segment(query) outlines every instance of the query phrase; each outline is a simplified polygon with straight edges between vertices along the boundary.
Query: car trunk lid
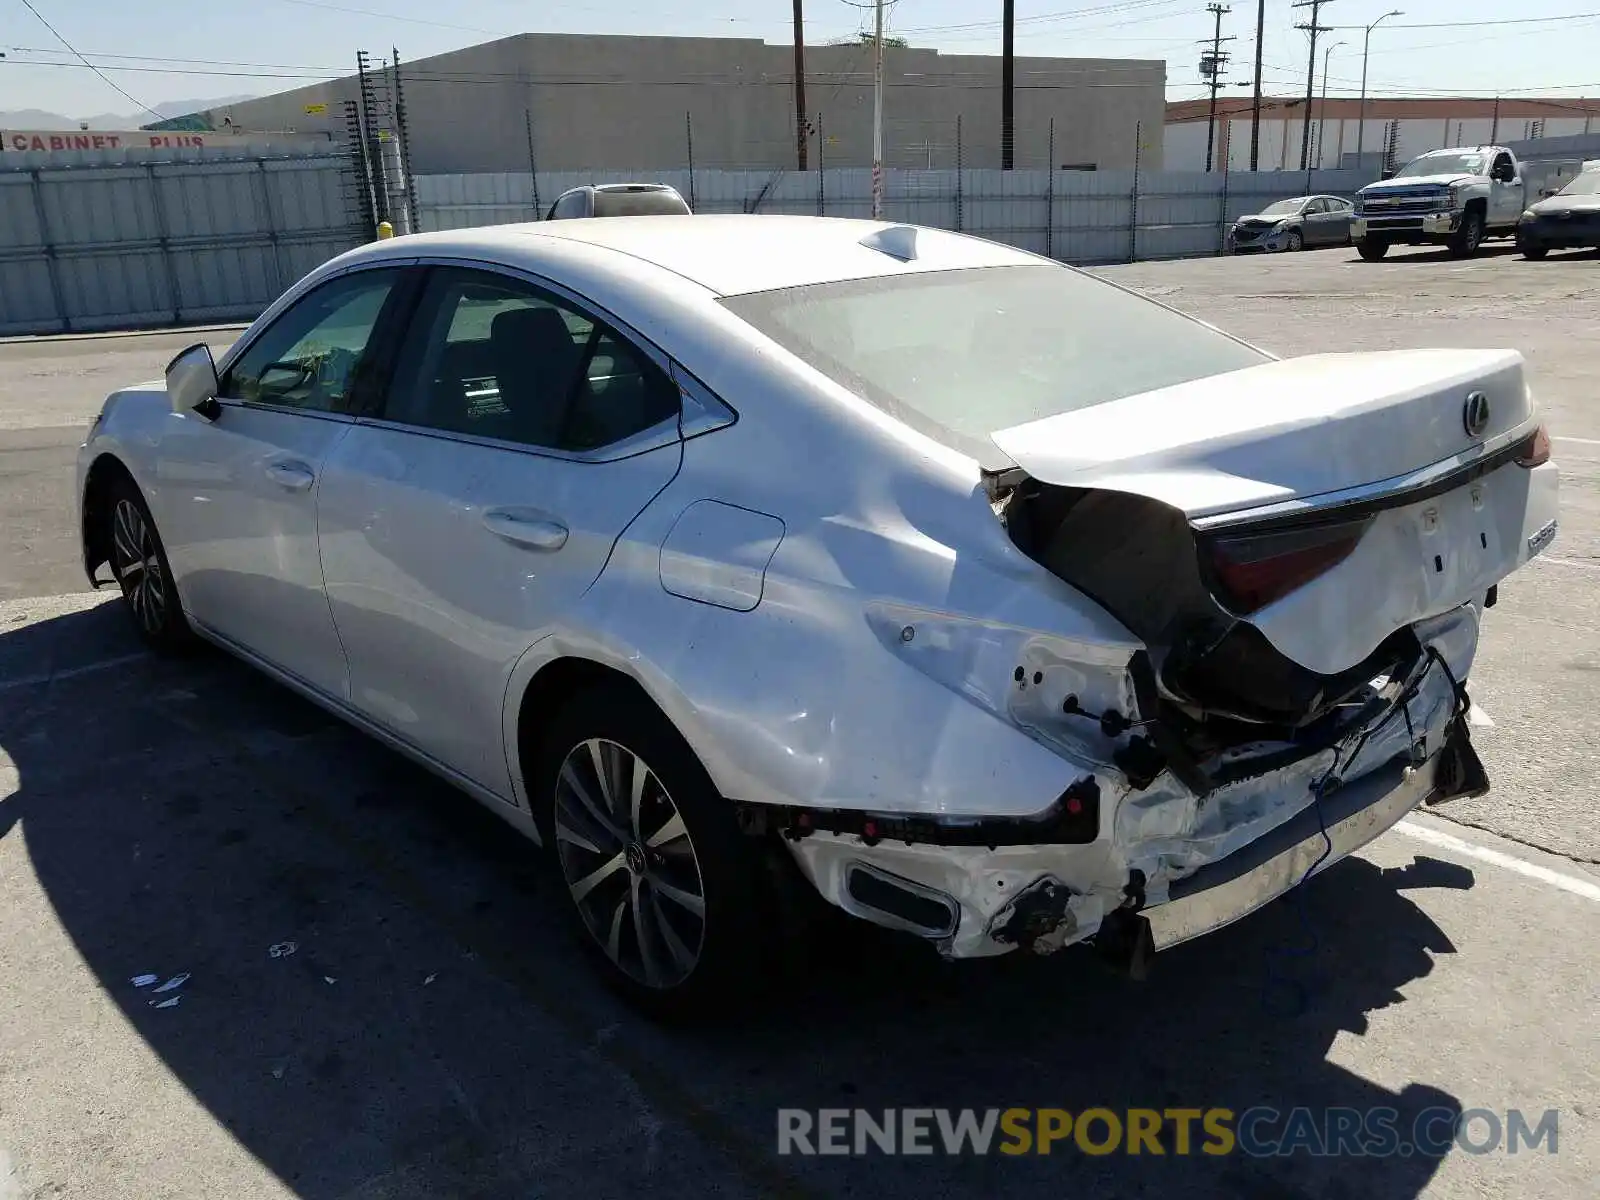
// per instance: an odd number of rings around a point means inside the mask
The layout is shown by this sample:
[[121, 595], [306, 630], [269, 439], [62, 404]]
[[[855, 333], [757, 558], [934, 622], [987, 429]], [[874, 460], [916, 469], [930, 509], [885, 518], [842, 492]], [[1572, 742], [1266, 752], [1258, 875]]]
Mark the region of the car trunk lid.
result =
[[[1192, 519], [1258, 506], [1290, 503], [1403, 477], [1458, 455], [1465, 462], [1525, 433], [1532, 414], [1520, 355], [1512, 351], [1424, 350], [1316, 355], [1266, 363], [1056, 415], [991, 434], [991, 441], [1033, 478], [1052, 484], [1133, 492], [1167, 503]], [[1475, 392], [1486, 401], [1488, 423], [1471, 433], [1466, 426], [1467, 402]]]
[[[1537, 550], [1554, 518], [1553, 477], [1543, 490], [1514, 459], [1527, 459], [1536, 426], [1519, 355], [1505, 351], [1410, 351], [1321, 355], [1251, 367], [1054, 416], [991, 435], [1025, 475], [1012, 537], [1050, 570], [1095, 598], [1148, 644], [1170, 697], [1237, 718], [1298, 724], [1315, 718], [1403, 649], [1394, 640], [1417, 622], [1473, 601]], [[1036, 529], [1019, 537], [1025, 519]]]

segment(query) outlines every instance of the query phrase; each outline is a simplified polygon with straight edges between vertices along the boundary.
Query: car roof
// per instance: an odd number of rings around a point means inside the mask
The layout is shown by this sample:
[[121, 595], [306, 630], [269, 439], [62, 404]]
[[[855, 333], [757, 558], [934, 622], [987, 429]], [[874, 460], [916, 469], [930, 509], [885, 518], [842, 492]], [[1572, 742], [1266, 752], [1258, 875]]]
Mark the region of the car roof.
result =
[[947, 231], [865, 220], [777, 215], [652, 215], [577, 219], [483, 227], [390, 239], [378, 244], [385, 258], [438, 251], [533, 268], [552, 249], [545, 239], [573, 243], [648, 263], [723, 296], [838, 281], [972, 267], [1038, 264], [1047, 260], [1011, 247]]

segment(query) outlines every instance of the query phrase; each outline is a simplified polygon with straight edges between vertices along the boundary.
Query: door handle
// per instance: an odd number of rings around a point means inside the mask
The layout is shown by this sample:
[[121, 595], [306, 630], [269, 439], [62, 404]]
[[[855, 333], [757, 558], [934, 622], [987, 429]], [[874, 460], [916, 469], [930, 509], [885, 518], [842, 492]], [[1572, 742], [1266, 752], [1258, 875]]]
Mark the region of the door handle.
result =
[[555, 551], [564, 547], [569, 535], [567, 527], [554, 519], [522, 516], [503, 510], [488, 510], [482, 517], [484, 527], [497, 536], [512, 543], [543, 551]]
[[307, 467], [299, 463], [277, 462], [266, 466], [266, 474], [273, 482], [290, 491], [301, 492], [308, 490], [315, 481], [314, 473]]

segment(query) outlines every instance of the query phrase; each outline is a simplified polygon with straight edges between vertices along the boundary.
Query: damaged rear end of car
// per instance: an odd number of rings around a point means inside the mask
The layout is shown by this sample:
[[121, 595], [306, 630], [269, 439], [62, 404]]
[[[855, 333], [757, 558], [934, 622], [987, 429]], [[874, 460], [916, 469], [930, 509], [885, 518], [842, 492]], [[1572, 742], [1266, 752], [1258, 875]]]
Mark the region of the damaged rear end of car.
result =
[[[1036, 562], [1104, 607], [1144, 644], [1128, 665], [1136, 702], [1125, 718], [1083, 713], [1074, 696], [1062, 699], [1064, 716], [1099, 716], [1121, 791], [1107, 832], [1129, 875], [1126, 902], [1112, 913], [1106, 944], [1125, 961], [1207, 931], [1247, 913], [1377, 835], [1414, 807], [1487, 791], [1488, 779], [1470, 743], [1467, 686], [1484, 609], [1501, 581], [1554, 538], [1557, 476], [1515, 353], [1422, 351], [1311, 357], [1260, 365], [1002, 431], [994, 439], [1018, 465], [986, 474], [989, 497], [1014, 543]], [[1071, 898], [1047, 883], [1043, 891], [1068, 905]]]
[[1558, 478], [1518, 353], [1498, 350], [1416, 350], [1274, 359], [1168, 309], [1062, 269], [1025, 267], [848, 286], [743, 306], [772, 338], [872, 403], [979, 461], [985, 502], [1012, 547], [1032, 563], [1039, 591], [1064, 586], [1099, 607], [1126, 636], [1090, 638], [1034, 620], [1022, 629], [984, 613], [933, 617], [935, 653], [923, 638], [929, 615], [873, 604], [866, 615], [885, 648], [1072, 763], [1076, 780], [1032, 819], [834, 812], [761, 810], [750, 819], [787, 836], [802, 867], [824, 896], [862, 918], [920, 934], [954, 957], [1053, 950], [1092, 938], [1115, 963], [1140, 974], [1153, 952], [1240, 919], [1378, 836], [1418, 806], [1486, 792], [1489, 783], [1470, 742], [1468, 683], [1483, 617], [1500, 583], [1555, 536]]

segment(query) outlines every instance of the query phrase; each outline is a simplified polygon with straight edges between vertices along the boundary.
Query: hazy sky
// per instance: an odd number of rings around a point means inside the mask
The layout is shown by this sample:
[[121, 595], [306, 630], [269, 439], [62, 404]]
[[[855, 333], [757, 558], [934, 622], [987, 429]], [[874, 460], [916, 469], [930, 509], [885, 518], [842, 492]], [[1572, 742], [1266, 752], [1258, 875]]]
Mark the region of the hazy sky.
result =
[[[277, 91], [351, 70], [355, 50], [364, 46], [379, 57], [393, 44], [407, 60], [521, 31], [619, 33], [749, 37], [787, 43], [791, 35], [790, 0], [703, 0], [695, 15], [673, 16], [644, 0], [463, 0], [256, 0], [199, 7], [174, 0], [31, 0], [44, 18], [139, 103]], [[1323, 45], [1344, 41], [1332, 53], [1329, 94], [1356, 92], [1360, 74], [1362, 25], [1393, 6], [1406, 9], [1373, 34], [1369, 81], [1370, 94], [1600, 94], [1600, 0], [1531, 0], [1527, 6], [1463, 0], [1334, 0], [1323, 9], [1323, 24], [1356, 26], [1324, 35]], [[1199, 97], [1196, 56], [1213, 23], [1201, 0], [1018, 0], [1017, 48], [1020, 54], [1167, 59], [1170, 99]], [[80, 116], [102, 112], [131, 113], [138, 107], [79, 64], [70, 55], [20, 0], [0, 0], [0, 110], [39, 108]], [[889, 8], [889, 29], [914, 44], [965, 53], [999, 53], [999, 0], [979, 5], [952, 0], [899, 0]], [[1293, 26], [1308, 10], [1291, 8], [1289, 0], [1267, 0], [1265, 53], [1267, 90], [1292, 95], [1304, 88], [1307, 42]], [[807, 39], [819, 43], [871, 27], [871, 11], [840, 0], [807, 0]], [[1224, 32], [1236, 35], [1230, 79], [1247, 80], [1254, 51], [1255, 4], [1242, 0], [1224, 20]], [[1503, 22], [1546, 17], [1569, 20], [1408, 29], [1432, 23]]]

